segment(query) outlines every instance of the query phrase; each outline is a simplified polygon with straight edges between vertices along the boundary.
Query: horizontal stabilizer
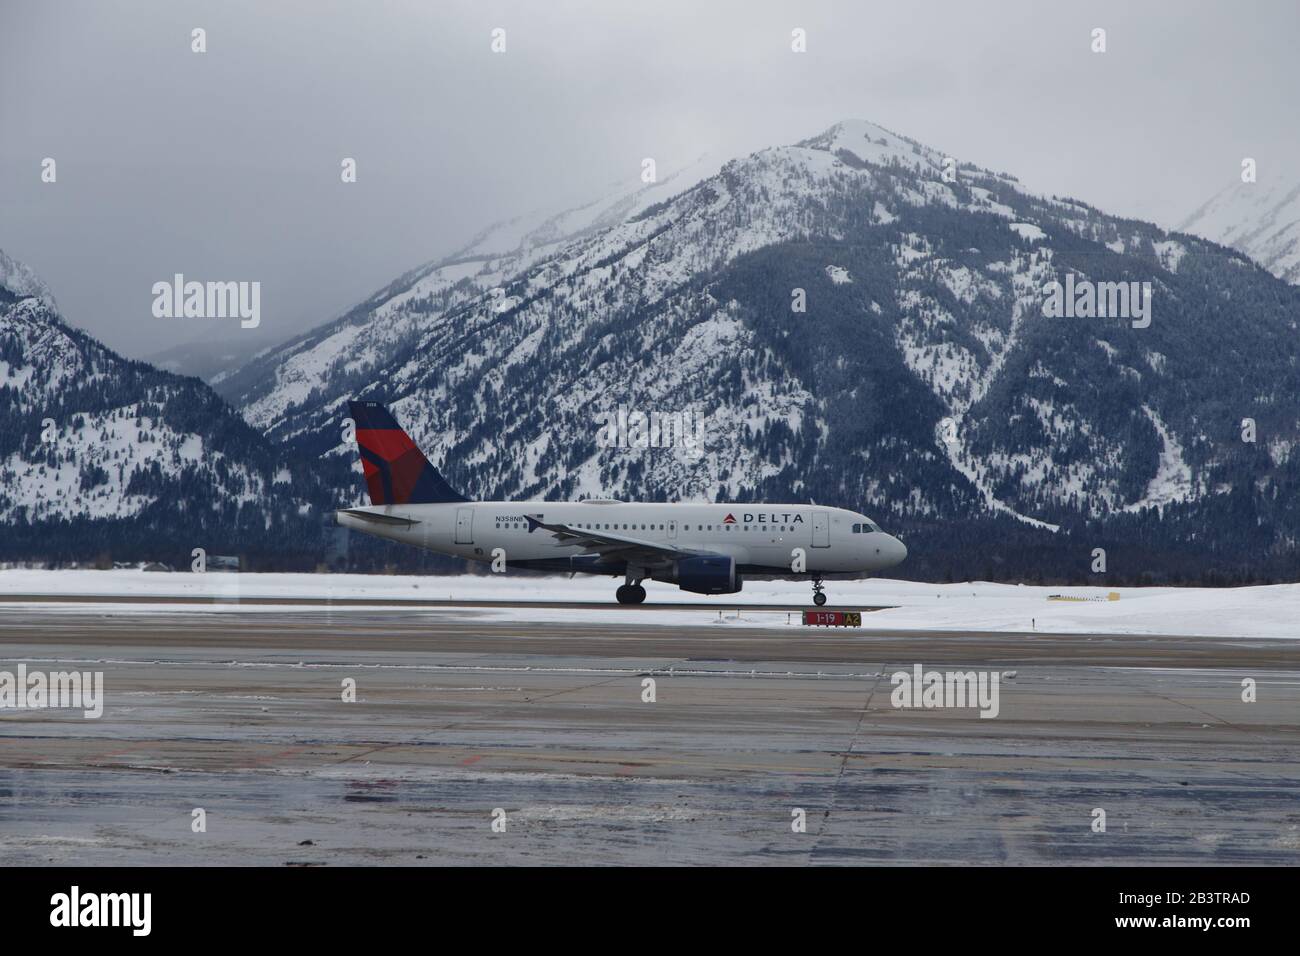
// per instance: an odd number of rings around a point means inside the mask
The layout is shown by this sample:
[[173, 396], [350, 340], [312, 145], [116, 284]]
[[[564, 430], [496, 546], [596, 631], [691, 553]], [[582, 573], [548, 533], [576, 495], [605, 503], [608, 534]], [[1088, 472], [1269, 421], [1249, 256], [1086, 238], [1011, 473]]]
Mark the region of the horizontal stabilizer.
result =
[[344, 514], [367, 522], [384, 525], [408, 527], [421, 522], [417, 520], [398, 516], [353, 509], [341, 509], [335, 514]]

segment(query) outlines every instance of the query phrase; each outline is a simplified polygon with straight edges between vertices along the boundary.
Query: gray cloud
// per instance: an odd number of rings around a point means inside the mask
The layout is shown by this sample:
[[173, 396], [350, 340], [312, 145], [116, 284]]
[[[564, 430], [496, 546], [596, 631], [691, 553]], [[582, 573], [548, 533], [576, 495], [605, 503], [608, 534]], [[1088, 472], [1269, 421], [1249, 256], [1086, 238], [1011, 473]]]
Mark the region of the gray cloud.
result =
[[[198, 278], [262, 281], [262, 340], [275, 340], [327, 320], [409, 267], [455, 248], [488, 222], [530, 209], [561, 207], [637, 178], [641, 157], [654, 156], [663, 170], [705, 152], [722, 158], [806, 137], [845, 117], [867, 118], [980, 165], [1012, 172], [1033, 187], [1076, 196], [1112, 211], [1173, 224], [1235, 177], [1242, 155], [1259, 159], [1261, 177], [1295, 175], [1300, 137], [1290, 100], [1300, 83], [1293, 47], [1300, 11], [1286, 0], [1250, 4], [1175, 2], [1052, 4], [1014, 0], [893, 4], [777, 2], [538, 3], [146, 2], [119, 4], [7, 0], [0, 9], [0, 247], [32, 266], [51, 286], [68, 318], [128, 354], [145, 355], [182, 340], [249, 332], [152, 318], [150, 286], [178, 272]], [[359, 183], [339, 183], [339, 162], [346, 155], [359, 161]], [[795, 25], [808, 30], [808, 54], [792, 55], [788, 36]], [[39, 162], [46, 155], [58, 160], [58, 184], [39, 182]], [[209, 53], [190, 53], [190, 29], [207, 29]], [[489, 31], [506, 27], [508, 53], [491, 54]], [[1107, 28], [1109, 52], [1090, 53], [1089, 32]]]

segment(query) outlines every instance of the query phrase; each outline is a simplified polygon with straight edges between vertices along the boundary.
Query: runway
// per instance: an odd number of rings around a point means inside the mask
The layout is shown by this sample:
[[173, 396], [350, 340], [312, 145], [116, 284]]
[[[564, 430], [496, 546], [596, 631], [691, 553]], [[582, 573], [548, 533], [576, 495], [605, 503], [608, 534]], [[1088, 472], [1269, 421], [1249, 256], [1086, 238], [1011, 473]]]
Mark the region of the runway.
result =
[[[641, 605], [618, 605], [611, 601], [497, 600], [469, 599], [421, 599], [382, 597], [368, 598], [346, 597], [244, 596], [134, 595], [3, 594], [0, 599], [5, 603], [62, 604], [155, 604], [204, 606], [221, 605], [246, 605], [256, 607], [340, 607], [461, 608], [603, 610], [615, 609], [631, 611], [716, 611], [727, 606], [716, 601], [707, 603], [701, 602], [652, 600]], [[788, 612], [802, 611], [811, 607], [806, 603], [768, 603], [760, 605], [745, 603], [738, 606], [745, 609]], [[818, 610], [878, 611], [891, 606], [836, 605], [829, 603]]]
[[[557, 623], [503, 622], [469, 608], [191, 609], [0, 607], [0, 668], [103, 671], [106, 701], [102, 719], [88, 720], [71, 711], [0, 710], [0, 864], [826, 864], [1297, 864], [1300, 852], [1300, 656], [1286, 640], [814, 629], [715, 624], [638, 625], [633, 608], [620, 623]], [[991, 720], [971, 708], [911, 709], [893, 707], [891, 674], [916, 666], [998, 673], [1001, 708]], [[1257, 681], [1257, 701], [1241, 701], [1243, 677]], [[356, 702], [342, 700], [344, 679], [356, 681]], [[206, 813], [206, 832], [192, 832], [195, 808]], [[642, 702], [646, 677], [655, 680], [655, 702]], [[1097, 809], [1105, 810], [1106, 832], [1094, 831]], [[791, 830], [800, 809], [807, 830]]]

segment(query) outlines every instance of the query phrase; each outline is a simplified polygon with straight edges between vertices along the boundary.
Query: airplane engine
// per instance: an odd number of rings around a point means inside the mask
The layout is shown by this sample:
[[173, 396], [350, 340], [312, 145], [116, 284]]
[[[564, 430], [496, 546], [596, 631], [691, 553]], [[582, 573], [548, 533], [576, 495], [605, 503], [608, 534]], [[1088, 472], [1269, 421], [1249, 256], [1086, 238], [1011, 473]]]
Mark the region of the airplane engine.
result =
[[734, 558], [726, 556], [692, 556], [678, 560], [676, 566], [676, 584], [683, 590], [705, 594], [723, 594], [739, 592], [742, 587], [742, 579], [736, 572]]

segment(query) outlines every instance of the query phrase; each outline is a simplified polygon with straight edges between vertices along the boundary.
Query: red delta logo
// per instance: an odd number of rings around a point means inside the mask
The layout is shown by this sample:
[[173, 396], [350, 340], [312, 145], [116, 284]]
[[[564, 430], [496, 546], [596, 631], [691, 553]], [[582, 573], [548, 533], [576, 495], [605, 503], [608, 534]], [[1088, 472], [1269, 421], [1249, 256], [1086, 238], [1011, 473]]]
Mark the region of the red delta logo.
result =
[[736, 524], [736, 519], [733, 515], [729, 513], [723, 520], [723, 524]]

